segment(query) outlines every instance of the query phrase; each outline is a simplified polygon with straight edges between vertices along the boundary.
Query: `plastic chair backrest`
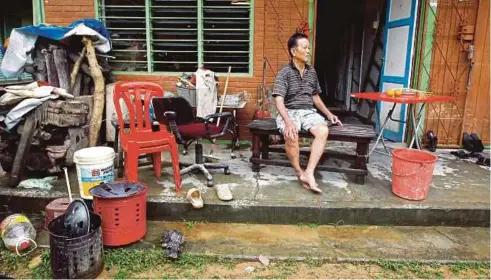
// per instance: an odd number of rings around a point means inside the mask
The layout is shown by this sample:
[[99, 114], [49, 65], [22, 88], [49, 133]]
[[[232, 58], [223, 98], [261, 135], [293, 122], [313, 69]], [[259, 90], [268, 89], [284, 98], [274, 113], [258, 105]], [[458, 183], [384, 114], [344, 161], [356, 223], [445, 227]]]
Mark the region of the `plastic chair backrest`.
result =
[[152, 123], [150, 117], [150, 103], [153, 97], [164, 97], [163, 89], [158, 84], [151, 82], [118, 82], [115, 86], [113, 99], [117, 114], [121, 133], [124, 134], [125, 117], [123, 116], [122, 105], [126, 107], [129, 115], [129, 119], [125, 118], [129, 123], [129, 133], [148, 132], [152, 132]]

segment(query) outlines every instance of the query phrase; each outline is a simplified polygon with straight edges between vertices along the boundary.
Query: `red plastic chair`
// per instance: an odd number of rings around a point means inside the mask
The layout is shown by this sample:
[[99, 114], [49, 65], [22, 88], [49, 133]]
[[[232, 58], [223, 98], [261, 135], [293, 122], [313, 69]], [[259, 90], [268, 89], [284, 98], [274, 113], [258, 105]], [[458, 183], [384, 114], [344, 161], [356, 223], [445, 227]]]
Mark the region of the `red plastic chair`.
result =
[[[170, 151], [171, 155], [176, 191], [179, 192], [181, 187], [181, 181], [179, 165], [179, 156], [175, 137], [167, 129], [165, 125], [156, 125], [159, 127], [158, 132], [151, 128], [157, 126], [151, 122], [149, 111], [152, 97], [163, 97], [163, 90], [158, 84], [150, 82], [118, 82], [115, 86], [113, 99], [117, 113], [120, 130], [120, 138], [122, 151], [124, 152], [124, 163], [126, 178], [129, 181], [138, 181], [138, 159], [141, 154], [152, 154], [155, 173], [156, 177], [159, 179], [161, 175], [162, 164], [161, 159], [161, 152], [165, 150]], [[129, 118], [123, 116], [122, 107], [122, 103], [126, 106]], [[129, 126], [129, 130], [124, 128]]]

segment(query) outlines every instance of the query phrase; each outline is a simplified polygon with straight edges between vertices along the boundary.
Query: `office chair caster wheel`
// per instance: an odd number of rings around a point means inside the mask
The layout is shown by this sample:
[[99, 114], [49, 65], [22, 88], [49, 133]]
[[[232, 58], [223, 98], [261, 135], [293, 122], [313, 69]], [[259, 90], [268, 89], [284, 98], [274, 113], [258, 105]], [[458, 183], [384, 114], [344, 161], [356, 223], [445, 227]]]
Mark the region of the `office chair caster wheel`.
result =
[[208, 181], [207, 182], [207, 186], [209, 187], [213, 187], [213, 182], [214, 181], [210, 180]]
[[230, 168], [224, 168], [224, 171], [225, 175], [230, 175], [231, 173], [229, 169]]

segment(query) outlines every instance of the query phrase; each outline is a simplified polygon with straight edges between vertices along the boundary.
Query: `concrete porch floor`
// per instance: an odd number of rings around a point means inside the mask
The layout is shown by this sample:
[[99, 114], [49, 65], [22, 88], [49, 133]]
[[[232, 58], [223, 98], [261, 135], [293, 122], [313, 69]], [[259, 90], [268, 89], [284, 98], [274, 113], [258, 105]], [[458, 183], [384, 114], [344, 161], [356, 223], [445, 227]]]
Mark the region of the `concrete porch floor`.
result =
[[[230, 150], [224, 145], [219, 145], [219, 149], [214, 153], [230, 166], [231, 175], [224, 175], [221, 170], [214, 171], [213, 176], [215, 185], [228, 184], [234, 196], [234, 200], [230, 202], [223, 202], [218, 199], [214, 188], [208, 188], [202, 174], [187, 175], [182, 178], [183, 190], [179, 195], [175, 193], [172, 175], [172, 169], [166, 164], [161, 181], [156, 180], [151, 166], [139, 168], [139, 179], [149, 187], [148, 208], [148, 218], [155, 220], [205, 220], [211, 222], [240, 222], [285, 224], [308, 223], [331, 224], [414, 225], [479, 226], [489, 226], [490, 210], [490, 169], [476, 164], [468, 160], [459, 160], [450, 154], [450, 150], [439, 150], [437, 154], [439, 158], [428, 198], [422, 201], [409, 201], [395, 196], [391, 190], [391, 157], [373, 152], [368, 165], [369, 175], [364, 185], [357, 185], [351, 177], [343, 174], [327, 172], [317, 172], [316, 177], [324, 193], [320, 195], [315, 194], [303, 189], [296, 179], [291, 168], [267, 166], [263, 167], [259, 173], [252, 172], [249, 164], [250, 150], [248, 146], [238, 150], [236, 159], [230, 159]], [[54, 198], [67, 196], [64, 179], [60, 179], [60, 184], [49, 191], [42, 190], [10, 189], [0, 182], [0, 212], [12, 211], [33, 212], [44, 210], [44, 206]], [[185, 198], [188, 189], [193, 188], [201, 189], [206, 207], [198, 210], [192, 208]], [[355, 146], [338, 142], [329, 142], [328, 149], [353, 153]], [[70, 179], [73, 192], [78, 197], [78, 186], [75, 168], [70, 169]], [[194, 162], [194, 147], [191, 147], [188, 155], [180, 157], [182, 162]], [[328, 159], [340, 167], [349, 164], [342, 160]], [[205, 145], [205, 153], [209, 152], [209, 146]], [[170, 158], [164, 154], [164, 162]]]

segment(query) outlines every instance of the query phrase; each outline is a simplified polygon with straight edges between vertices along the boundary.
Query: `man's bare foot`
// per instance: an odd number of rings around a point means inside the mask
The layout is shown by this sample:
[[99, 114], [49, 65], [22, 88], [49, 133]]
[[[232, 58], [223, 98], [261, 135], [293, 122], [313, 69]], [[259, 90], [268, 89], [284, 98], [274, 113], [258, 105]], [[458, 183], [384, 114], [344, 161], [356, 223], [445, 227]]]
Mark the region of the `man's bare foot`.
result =
[[306, 183], [310, 186], [310, 190], [311, 190], [317, 193], [322, 193], [322, 190], [318, 188], [318, 184], [316, 183], [314, 175], [311, 173], [304, 172], [299, 178], [301, 182]]
[[309, 190], [311, 189], [308, 183], [301, 180], [301, 177], [304, 172], [302, 171], [296, 171], [296, 175], [298, 179], [304, 188], [308, 189]]

